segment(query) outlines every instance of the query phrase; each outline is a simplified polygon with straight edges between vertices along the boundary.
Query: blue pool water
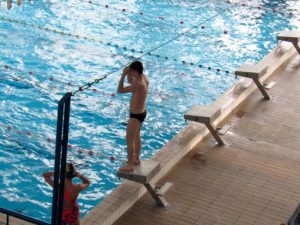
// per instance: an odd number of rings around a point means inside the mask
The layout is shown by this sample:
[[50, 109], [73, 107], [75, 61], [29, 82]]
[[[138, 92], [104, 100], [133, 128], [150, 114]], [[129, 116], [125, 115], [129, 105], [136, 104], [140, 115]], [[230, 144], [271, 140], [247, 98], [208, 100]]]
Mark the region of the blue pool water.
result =
[[[50, 220], [52, 189], [43, 182], [41, 172], [53, 169], [57, 102], [65, 92], [77, 90], [78, 86], [91, 81], [124, 65], [159, 46], [164, 45], [141, 59], [145, 66], [145, 72], [150, 78], [150, 91], [147, 108], [148, 115], [143, 128], [143, 144], [142, 159], [148, 159], [179, 131], [185, 126], [183, 115], [193, 104], [208, 104], [212, 102], [228, 89], [236, 80], [232, 72], [244, 62], [255, 63], [276, 45], [275, 37], [278, 32], [285, 29], [299, 29], [300, 23], [299, 9], [300, 1], [277, 1], [271, 0], [257, 1], [220, 1], [170, 0], [158, 2], [147, 0], [99, 1], [91, 3], [77, 0], [65, 1], [25, 1], [20, 9], [15, 4], [9, 12], [2, 1], [0, 24], [0, 168], [0, 206], [46, 221]], [[126, 158], [125, 132], [128, 115], [128, 95], [111, 96], [116, 90], [121, 71], [117, 71], [85, 92], [77, 94], [72, 100], [69, 143], [75, 146], [68, 151], [68, 159], [76, 164], [78, 170], [91, 179], [92, 183], [91, 187], [80, 195], [79, 201], [82, 217], [111, 192], [121, 182], [115, 175], [115, 171], [121, 164], [120, 160], [110, 161], [110, 155], [120, 159]], [[97, 155], [86, 154], [92, 149]], [[68, 85], [70, 81], [74, 86]]]

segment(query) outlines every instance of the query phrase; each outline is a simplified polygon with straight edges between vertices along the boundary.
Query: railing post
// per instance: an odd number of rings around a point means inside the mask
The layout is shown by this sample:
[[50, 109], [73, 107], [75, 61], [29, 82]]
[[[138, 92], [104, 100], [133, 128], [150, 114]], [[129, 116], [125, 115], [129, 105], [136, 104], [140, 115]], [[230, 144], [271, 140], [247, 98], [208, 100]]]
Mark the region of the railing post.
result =
[[52, 218], [51, 225], [62, 225], [62, 215], [63, 203], [64, 191], [65, 171], [67, 155], [68, 141], [69, 122], [71, 99], [72, 93], [70, 92], [65, 94], [58, 104], [57, 126], [56, 137], [55, 165], [54, 174], [54, 186], [53, 190], [52, 211]]

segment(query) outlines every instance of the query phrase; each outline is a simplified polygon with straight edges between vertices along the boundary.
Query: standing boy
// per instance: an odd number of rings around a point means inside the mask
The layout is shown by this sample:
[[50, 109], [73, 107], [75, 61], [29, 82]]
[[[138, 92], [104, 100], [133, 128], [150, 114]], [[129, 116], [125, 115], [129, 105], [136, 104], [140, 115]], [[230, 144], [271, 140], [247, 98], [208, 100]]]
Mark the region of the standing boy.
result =
[[[130, 104], [130, 116], [127, 127], [126, 136], [127, 150], [128, 156], [128, 160], [125, 166], [119, 168], [119, 171], [133, 171], [135, 165], [139, 165], [140, 163], [141, 138], [140, 134], [141, 128], [143, 122], [146, 117], [146, 98], [147, 100], [149, 82], [147, 76], [143, 74], [143, 64], [139, 61], [134, 61], [129, 66], [124, 68], [122, 75], [120, 79], [117, 91], [120, 93], [132, 93]], [[129, 86], [124, 87], [124, 82], [126, 75], [129, 85]]]

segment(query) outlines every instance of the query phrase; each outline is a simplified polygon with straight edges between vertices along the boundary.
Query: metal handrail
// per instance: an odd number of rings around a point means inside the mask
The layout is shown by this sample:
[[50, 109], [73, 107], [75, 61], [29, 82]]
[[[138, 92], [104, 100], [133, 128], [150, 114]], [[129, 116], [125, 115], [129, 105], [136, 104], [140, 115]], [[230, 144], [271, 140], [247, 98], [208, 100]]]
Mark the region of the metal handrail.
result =
[[56, 147], [55, 160], [54, 183], [52, 205], [52, 218], [51, 225], [62, 225], [62, 215], [64, 192], [65, 170], [66, 164], [67, 152], [69, 125], [70, 109], [72, 93], [68, 91], [61, 99], [58, 104], [57, 124], [56, 137]]
[[6, 209], [0, 207], [0, 213], [6, 214], [6, 225], [10, 224], [9, 223], [9, 218], [10, 216], [24, 221], [29, 222], [33, 224], [42, 225], [50, 225], [50, 224], [43, 221], [38, 220], [22, 214]]

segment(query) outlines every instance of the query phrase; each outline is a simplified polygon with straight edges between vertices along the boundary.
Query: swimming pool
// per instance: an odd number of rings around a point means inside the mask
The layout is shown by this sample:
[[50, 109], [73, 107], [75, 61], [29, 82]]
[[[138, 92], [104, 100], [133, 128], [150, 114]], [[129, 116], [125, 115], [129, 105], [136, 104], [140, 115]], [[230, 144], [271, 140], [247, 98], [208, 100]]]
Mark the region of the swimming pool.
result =
[[[142, 58], [151, 83], [147, 109], [148, 116], [143, 128], [143, 159], [149, 158], [184, 126], [183, 114], [193, 104], [210, 104], [235, 81], [233, 70], [245, 62], [257, 62], [276, 44], [275, 37], [278, 32], [285, 29], [300, 29], [299, 1], [247, 1], [246, 5], [237, 1], [165, 1], [155, 4], [151, 1], [117, 1], [93, 2], [74, 0], [65, 2], [53, 1], [24, 2], [21, 8], [15, 6], [9, 11], [1, 7], [0, 30], [1, 73], [0, 80], [0, 124], [0, 206], [26, 214], [45, 221], [50, 221], [52, 191], [43, 181], [41, 176], [42, 172], [53, 168], [57, 102], [66, 91], [76, 91], [78, 86], [100, 77], [163, 44], [170, 40], [174, 40]], [[93, 185], [79, 197], [82, 216], [109, 194], [120, 182], [115, 175], [115, 170], [121, 165], [119, 160], [110, 160], [110, 155], [119, 159], [126, 158], [125, 131], [128, 114], [128, 95], [114, 95], [120, 75], [119, 71], [86, 91], [75, 96], [72, 100], [69, 143], [73, 146], [68, 153], [69, 160], [75, 162], [79, 170], [91, 179]], [[173, 39], [197, 25], [199, 26], [177, 39]], [[97, 154], [89, 155], [89, 150], [93, 150]]]

